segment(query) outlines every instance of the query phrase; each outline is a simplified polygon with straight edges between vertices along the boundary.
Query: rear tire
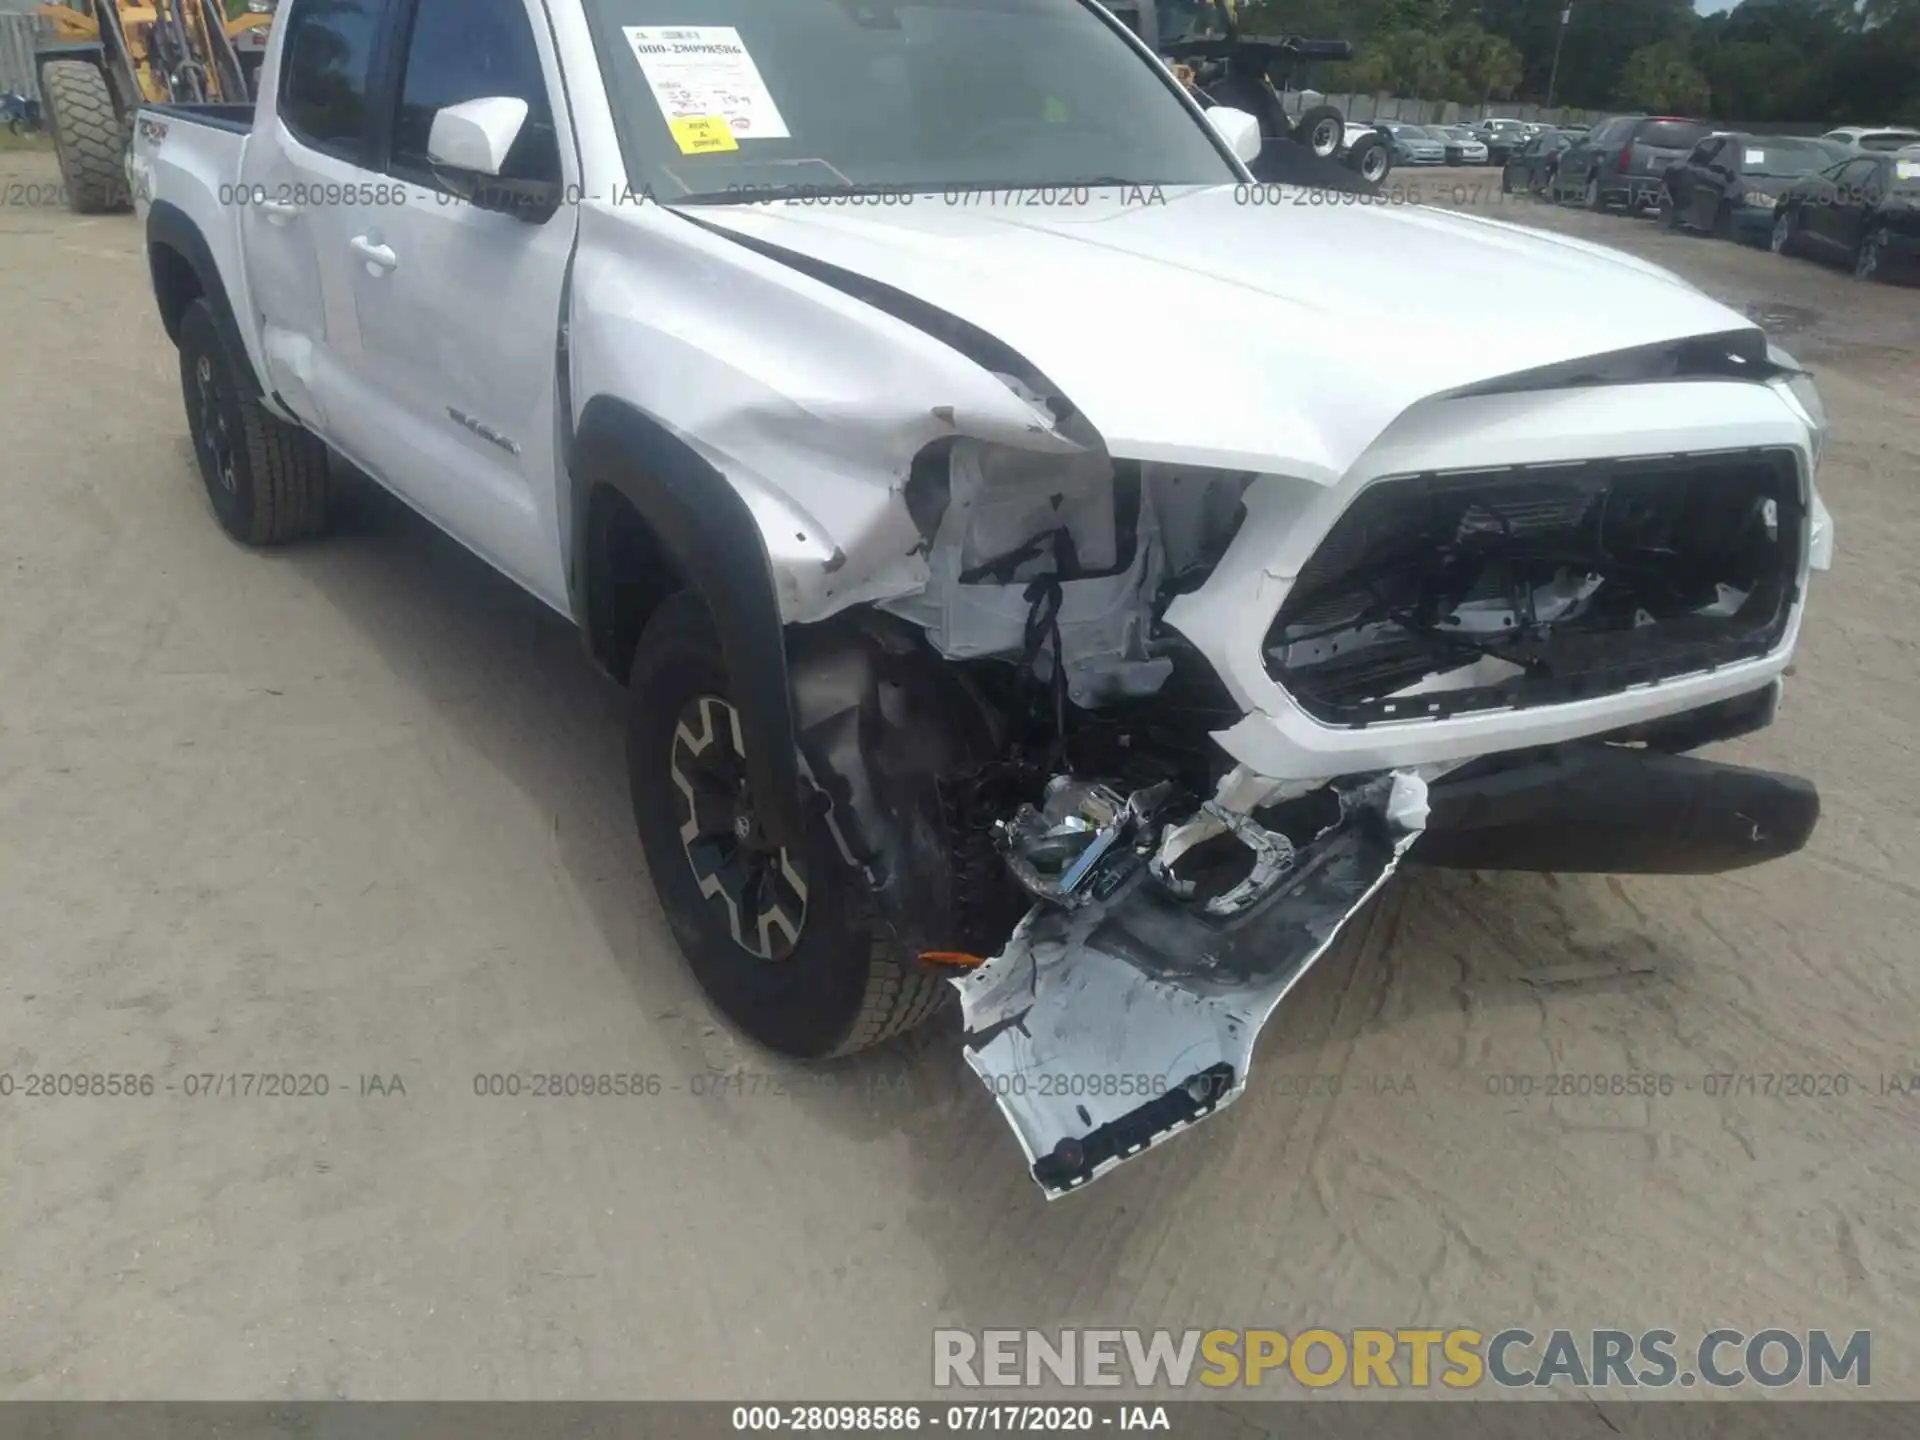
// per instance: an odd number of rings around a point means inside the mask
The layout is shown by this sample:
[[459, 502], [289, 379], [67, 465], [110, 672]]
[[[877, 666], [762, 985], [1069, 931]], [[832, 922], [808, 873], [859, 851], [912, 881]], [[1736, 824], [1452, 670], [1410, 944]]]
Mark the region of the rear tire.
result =
[[248, 358], [232, 354], [210, 304], [203, 298], [190, 303], [179, 325], [179, 362], [189, 429], [208, 497], [223, 529], [234, 539], [250, 546], [274, 545], [316, 534], [325, 528], [328, 504], [328, 461], [324, 446], [311, 433], [269, 415], [242, 380]]
[[[773, 1051], [799, 1059], [824, 1059], [868, 1049], [927, 1020], [952, 994], [951, 985], [900, 955], [865, 883], [844, 861], [821, 811], [809, 809], [803, 854], [758, 849], [750, 796], [741, 785], [729, 790], [715, 778], [741, 769], [726, 670], [711, 619], [697, 597], [682, 591], [661, 603], [639, 639], [628, 684], [627, 761], [633, 810], [656, 894], [689, 968], [713, 1004], [748, 1037]], [[718, 823], [727, 806], [733, 806], [733, 826]]]
[[46, 121], [52, 135], [71, 209], [78, 214], [113, 213], [131, 208], [124, 168], [128, 137], [115, 108], [105, 75], [96, 65], [83, 61], [63, 60], [47, 62], [40, 71]]

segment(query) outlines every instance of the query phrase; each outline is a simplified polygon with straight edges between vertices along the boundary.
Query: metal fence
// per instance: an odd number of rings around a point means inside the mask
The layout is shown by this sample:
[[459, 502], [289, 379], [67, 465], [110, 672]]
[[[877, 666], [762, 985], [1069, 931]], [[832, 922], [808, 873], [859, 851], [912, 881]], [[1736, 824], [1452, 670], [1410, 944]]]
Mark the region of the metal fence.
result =
[[37, 15], [20, 13], [0, 13], [0, 91], [19, 93], [37, 101], [41, 99], [34, 56], [41, 23]]

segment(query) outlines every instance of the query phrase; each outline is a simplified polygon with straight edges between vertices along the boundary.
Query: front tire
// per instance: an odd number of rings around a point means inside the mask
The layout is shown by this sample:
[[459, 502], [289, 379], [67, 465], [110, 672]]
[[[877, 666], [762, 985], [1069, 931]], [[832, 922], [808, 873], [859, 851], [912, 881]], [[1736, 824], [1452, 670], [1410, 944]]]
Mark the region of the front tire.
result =
[[660, 604], [638, 642], [629, 680], [627, 763], [635, 819], [659, 902], [689, 967], [714, 1006], [753, 1041], [784, 1055], [816, 1061], [868, 1049], [927, 1020], [953, 992], [939, 976], [917, 970], [893, 949], [892, 936], [864, 882], [842, 858], [823, 813], [809, 808], [803, 854], [771, 846], [758, 831], [726, 670], [711, 619], [697, 597], [683, 591]]
[[45, 114], [73, 212], [81, 214], [101, 214], [127, 210], [132, 207], [123, 169], [127, 147], [127, 133], [118, 116], [104, 73], [97, 65], [83, 61], [48, 61], [41, 70]]
[[179, 364], [190, 433], [208, 497], [223, 529], [234, 539], [250, 546], [275, 545], [317, 534], [326, 527], [328, 502], [328, 460], [324, 447], [311, 433], [269, 415], [249, 388], [240, 383], [248, 358], [232, 354], [210, 304], [203, 298], [189, 304], [179, 325]]

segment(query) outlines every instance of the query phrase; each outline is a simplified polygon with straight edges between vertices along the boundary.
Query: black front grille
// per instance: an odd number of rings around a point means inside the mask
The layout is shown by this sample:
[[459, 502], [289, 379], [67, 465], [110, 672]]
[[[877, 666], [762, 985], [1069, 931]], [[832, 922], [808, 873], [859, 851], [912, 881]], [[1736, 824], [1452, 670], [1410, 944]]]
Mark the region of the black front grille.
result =
[[[1789, 621], [1806, 546], [1806, 511], [1794, 456], [1786, 450], [1413, 476], [1378, 482], [1360, 494], [1307, 563], [1265, 638], [1269, 671], [1316, 719], [1345, 726], [1566, 701], [1762, 656], [1777, 646]], [[1493, 656], [1505, 678], [1407, 696], [1393, 692], [1479, 661]]]

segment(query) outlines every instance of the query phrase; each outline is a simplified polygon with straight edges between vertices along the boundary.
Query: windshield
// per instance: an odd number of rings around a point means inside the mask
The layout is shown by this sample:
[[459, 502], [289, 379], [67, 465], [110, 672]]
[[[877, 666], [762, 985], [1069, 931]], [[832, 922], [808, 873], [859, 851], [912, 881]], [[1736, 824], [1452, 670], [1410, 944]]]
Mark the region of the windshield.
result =
[[767, 199], [768, 192], [834, 190], [911, 191], [1117, 184], [1232, 183], [1238, 178], [1207, 126], [1184, 108], [1171, 85], [1083, 0], [587, 0], [631, 186], [669, 204]]
[[1901, 149], [1920, 141], [1920, 132], [1908, 131], [1896, 131], [1862, 135], [1857, 142], [1861, 149], [1875, 151], [1892, 151]]
[[1742, 143], [1741, 167], [1744, 174], [1750, 177], [1792, 177], [1814, 173], [1832, 164], [1835, 157], [1831, 149], [1816, 142], [1772, 139], [1763, 140], [1753, 139]]

